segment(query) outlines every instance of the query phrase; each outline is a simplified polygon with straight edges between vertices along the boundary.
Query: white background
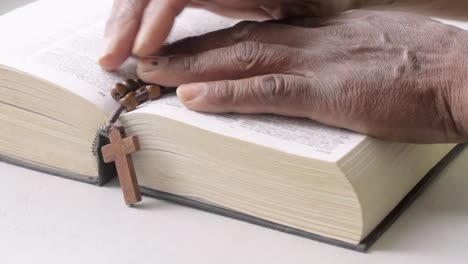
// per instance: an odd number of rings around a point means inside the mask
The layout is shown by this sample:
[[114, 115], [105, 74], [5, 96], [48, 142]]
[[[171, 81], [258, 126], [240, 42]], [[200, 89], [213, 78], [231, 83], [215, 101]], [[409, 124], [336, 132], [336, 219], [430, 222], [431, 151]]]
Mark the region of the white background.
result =
[[[145, 197], [144, 202], [135, 208], [127, 208], [123, 203], [122, 196], [116, 182], [102, 188], [63, 179], [0, 163], [0, 264], [33, 263], [233, 263], [380, 263], [409, 263], [413, 264], [448, 263], [468, 263], [468, 150], [455, 160], [432, 185], [381, 238], [368, 254], [357, 253], [286, 234], [227, 218]], [[26, 1], [0, 0], [0, 14]]]

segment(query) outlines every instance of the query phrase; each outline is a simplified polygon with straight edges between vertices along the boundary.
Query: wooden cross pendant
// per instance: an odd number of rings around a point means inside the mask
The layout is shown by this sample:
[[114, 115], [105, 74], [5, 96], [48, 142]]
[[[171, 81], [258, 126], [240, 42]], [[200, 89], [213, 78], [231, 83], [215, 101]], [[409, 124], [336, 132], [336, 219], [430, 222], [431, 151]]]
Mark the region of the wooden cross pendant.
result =
[[139, 150], [139, 144], [137, 136], [126, 137], [123, 127], [111, 127], [108, 134], [110, 144], [106, 145], [101, 148], [103, 159], [105, 163], [115, 162], [116, 167], [119, 180], [123, 193], [126, 204], [129, 206], [141, 201], [141, 194], [139, 188], [131, 154]]

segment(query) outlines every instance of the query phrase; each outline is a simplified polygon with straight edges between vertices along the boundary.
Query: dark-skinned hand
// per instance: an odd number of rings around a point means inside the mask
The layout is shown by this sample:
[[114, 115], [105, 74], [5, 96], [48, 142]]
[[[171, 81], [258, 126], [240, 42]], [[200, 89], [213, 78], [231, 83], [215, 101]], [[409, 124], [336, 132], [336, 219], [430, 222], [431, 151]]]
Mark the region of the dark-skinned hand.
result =
[[160, 49], [170, 32], [176, 17], [187, 7], [193, 6], [209, 10], [222, 15], [240, 18], [275, 19], [301, 15], [318, 16], [337, 14], [349, 9], [364, 5], [368, 2], [386, 2], [390, 0], [115, 0], [110, 17], [107, 22], [105, 33], [104, 51], [99, 60], [101, 67], [107, 70], [112, 70], [117, 68], [132, 54], [142, 57], [154, 54]]
[[394, 141], [422, 143], [462, 142], [468, 140], [468, 97], [467, 70], [468, 33], [455, 27], [443, 24], [429, 18], [400, 12], [355, 11], [331, 18], [307, 18], [278, 22], [243, 22], [231, 28], [182, 40], [164, 48], [160, 53], [166, 57], [142, 60], [137, 73], [143, 80], [169, 86], [180, 86], [177, 94], [187, 107], [197, 111], [216, 113], [234, 112], [243, 113], [271, 113], [288, 116], [305, 117], [330, 125], [347, 129]]

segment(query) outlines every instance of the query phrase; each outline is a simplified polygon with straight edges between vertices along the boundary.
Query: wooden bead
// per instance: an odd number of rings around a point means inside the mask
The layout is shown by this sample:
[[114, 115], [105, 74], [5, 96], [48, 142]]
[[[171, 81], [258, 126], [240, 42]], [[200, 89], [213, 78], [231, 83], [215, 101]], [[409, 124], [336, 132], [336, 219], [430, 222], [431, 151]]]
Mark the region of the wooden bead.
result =
[[151, 100], [159, 99], [161, 96], [161, 87], [158, 85], [148, 85], [144, 87], [147, 90], [148, 94], [148, 99]]
[[127, 88], [128, 89], [127, 92], [131, 92], [137, 90], [140, 86], [137, 81], [136, 81], [132, 79], [128, 79], [125, 81], [125, 85]]
[[135, 96], [138, 102], [141, 103], [148, 101], [148, 92], [146, 88], [144, 87], [140, 87], [136, 92], [136, 96]]
[[145, 86], [149, 84], [144, 81], [140, 79], [137, 79], [137, 83], [139, 87]]
[[138, 105], [135, 95], [136, 95], [135, 92], [130, 92], [123, 98], [120, 100], [119, 101], [119, 102], [126, 110], [128, 112], [135, 110]]
[[127, 87], [123, 84], [121, 83], [117, 83], [111, 91], [111, 96], [112, 96], [114, 100], [118, 101], [123, 97], [124, 97], [127, 91]]

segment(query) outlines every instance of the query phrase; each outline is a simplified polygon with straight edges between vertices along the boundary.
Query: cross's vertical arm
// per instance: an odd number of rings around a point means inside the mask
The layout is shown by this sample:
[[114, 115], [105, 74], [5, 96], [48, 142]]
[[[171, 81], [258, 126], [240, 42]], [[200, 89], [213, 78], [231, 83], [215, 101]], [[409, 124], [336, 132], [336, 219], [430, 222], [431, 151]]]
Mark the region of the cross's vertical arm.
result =
[[141, 195], [138, 184], [134, 166], [131, 156], [131, 154], [139, 150], [138, 138], [134, 136], [126, 138], [123, 128], [119, 127], [111, 127], [108, 134], [109, 136], [110, 144], [102, 147], [101, 152], [102, 150], [103, 158], [105, 163], [115, 162], [116, 167], [119, 180], [124, 196], [125, 201], [127, 205], [131, 205], [141, 201]]

